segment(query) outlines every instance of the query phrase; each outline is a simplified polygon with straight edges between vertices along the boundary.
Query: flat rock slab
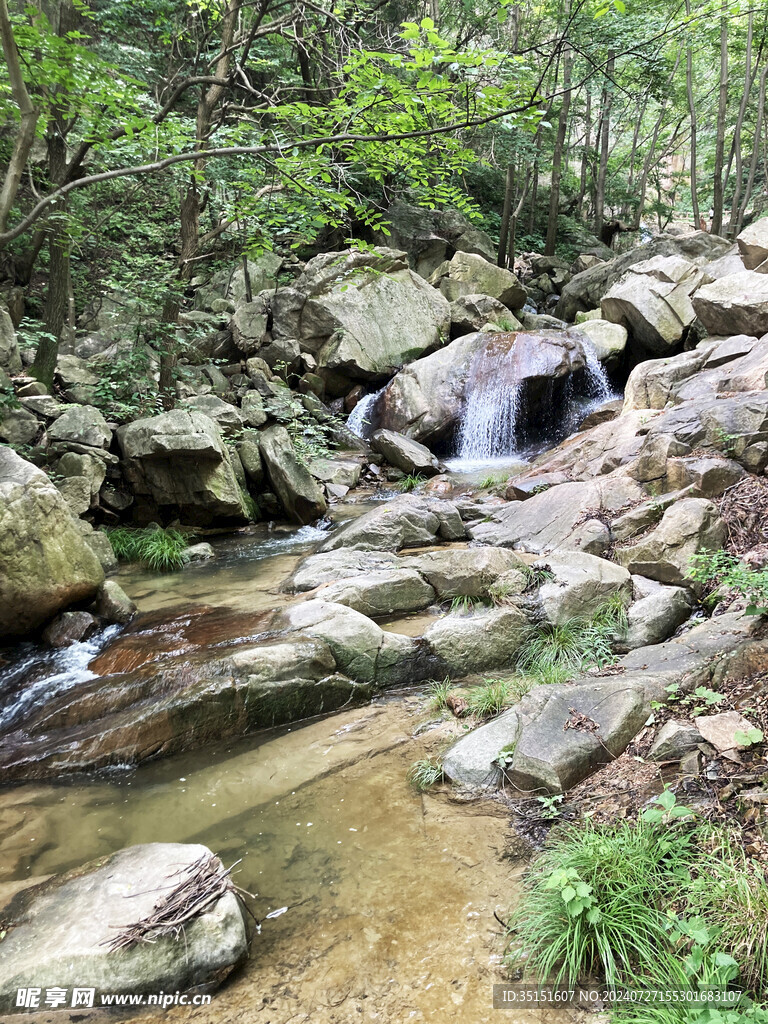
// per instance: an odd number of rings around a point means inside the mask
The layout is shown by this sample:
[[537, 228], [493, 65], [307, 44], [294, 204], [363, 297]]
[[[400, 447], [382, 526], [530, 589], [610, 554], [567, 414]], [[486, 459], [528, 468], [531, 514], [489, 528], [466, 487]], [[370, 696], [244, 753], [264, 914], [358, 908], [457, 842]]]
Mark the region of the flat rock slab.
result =
[[702, 737], [721, 753], [732, 751], [747, 745], [737, 740], [736, 734], [740, 732], [747, 732], [753, 728], [752, 723], [735, 711], [729, 711], [709, 716], [701, 716], [695, 719], [696, 726]]
[[416, 570], [405, 568], [391, 568], [367, 573], [354, 579], [337, 580], [324, 586], [308, 596], [344, 605], [370, 617], [376, 617], [422, 610], [435, 602], [435, 592]]
[[458, 511], [452, 503], [445, 500], [411, 495], [403, 495], [381, 505], [336, 531], [331, 536], [321, 547], [321, 552], [328, 552], [343, 547], [361, 550], [396, 551], [406, 547], [416, 547], [437, 543], [439, 538], [445, 541], [464, 540], [465, 528]]
[[321, 585], [338, 580], [354, 578], [386, 569], [394, 568], [401, 564], [396, 554], [392, 552], [371, 550], [366, 552], [355, 549], [341, 548], [337, 550], [310, 555], [301, 561], [293, 573], [283, 584], [281, 589], [286, 592], [299, 592], [310, 591]]
[[108, 943], [128, 925], [148, 917], [160, 899], [188, 877], [186, 872], [199, 860], [213, 855], [204, 845], [154, 843], [126, 848], [110, 857], [22, 892], [4, 911], [4, 917], [13, 924], [0, 944], [0, 1010], [13, 1012], [18, 988], [90, 988], [109, 993], [138, 993], [215, 988], [248, 953], [246, 929], [239, 902], [234, 893], [226, 893], [210, 909], [186, 925], [178, 939], [170, 936], [112, 953]]

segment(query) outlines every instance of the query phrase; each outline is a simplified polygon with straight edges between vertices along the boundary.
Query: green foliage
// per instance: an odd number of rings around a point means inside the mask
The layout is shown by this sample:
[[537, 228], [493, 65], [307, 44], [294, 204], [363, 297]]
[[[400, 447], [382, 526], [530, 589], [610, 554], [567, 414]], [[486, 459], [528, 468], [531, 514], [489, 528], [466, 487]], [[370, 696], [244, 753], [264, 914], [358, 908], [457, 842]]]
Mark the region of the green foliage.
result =
[[677, 797], [671, 789], [665, 788], [661, 794], [654, 798], [650, 805], [643, 810], [641, 817], [643, 821], [653, 824], [669, 824], [676, 819], [689, 819], [696, 813], [689, 807], [677, 803]]
[[410, 767], [407, 774], [408, 781], [419, 791], [423, 791], [443, 780], [443, 771], [442, 766], [438, 760], [430, 758], [423, 758], [413, 763]]
[[99, 382], [94, 388], [92, 403], [108, 418], [123, 422], [157, 413], [159, 406], [159, 395], [157, 382], [151, 368], [152, 361], [149, 349], [145, 346], [135, 347], [127, 354], [98, 365]]
[[15, 409], [20, 408], [21, 404], [18, 399], [11, 383], [4, 385], [0, 383], [0, 418], [5, 413]]
[[450, 612], [460, 614], [469, 614], [479, 607], [485, 606], [486, 602], [482, 597], [471, 595], [457, 595], [452, 598], [450, 604]]
[[183, 568], [189, 559], [187, 554], [188, 540], [186, 535], [175, 529], [150, 528], [142, 529], [119, 527], [107, 531], [107, 535], [117, 558], [122, 561], [138, 562], [150, 570], [161, 572], [177, 570]]
[[426, 483], [426, 478], [418, 474], [408, 474], [399, 481], [397, 485], [398, 489], [404, 493], [409, 493], [417, 489]]
[[763, 614], [768, 612], [768, 569], [756, 570], [750, 568], [733, 555], [723, 549], [715, 552], [699, 552], [690, 559], [689, 577], [695, 582], [714, 588], [709, 598], [710, 603], [716, 600], [725, 592], [731, 591], [746, 599], [748, 605], [746, 614]]
[[264, 410], [285, 426], [290, 436], [298, 462], [306, 468], [313, 460], [332, 458], [337, 447], [333, 437], [334, 418], [330, 414], [326, 422], [319, 422], [306, 407], [298, 396], [290, 390], [287, 384], [275, 382], [279, 388], [279, 392], [271, 397], [264, 400]]
[[428, 706], [432, 711], [441, 712], [447, 710], [447, 697], [454, 688], [453, 683], [450, 677], [446, 677], [441, 681], [435, 680], [428, 686]]
[[506, 483], [507, 478], [508, 478], [506, 473], [501, 473], [497, 474], [492, 474], [487, 476], [480, 481], [479, 488], [482, 490], [490, 489], [496, 486]]
[[573, 674], [592, 665], [603, 667], [614, 660], [613, 645], [618, 637], [627, 627], [626, 609], [618, 596], [606, 602], [597, 609], [591, 618], [575, 618], [561, 624], [544, 623], [530, 629], [518, 655], [517, 664], [521, 671], [561, 681], [558, 677], [565, 674]]
[[546, 583], [551, 582], [554, 578], [554, 574], [549, 566], [538, 562], [531, 565], [521, 565], [520, 570], [526, 578], [526, 590], [530, 590], [537, 589]]
[[467, 705], [468, 713], [475, 716], [485, 718], [497, 715], [515, 701], [515, 691], [511, 681], [499, 679], [487, 679], [483, 684], [472, 688], [467, 697]]

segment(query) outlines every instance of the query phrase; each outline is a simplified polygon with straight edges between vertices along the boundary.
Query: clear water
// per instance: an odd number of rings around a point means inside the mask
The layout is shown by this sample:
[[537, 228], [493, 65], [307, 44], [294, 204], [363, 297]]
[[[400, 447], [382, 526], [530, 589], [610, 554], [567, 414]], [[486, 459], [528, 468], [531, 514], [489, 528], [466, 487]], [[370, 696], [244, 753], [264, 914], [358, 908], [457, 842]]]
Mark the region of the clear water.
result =
[[363, 438], [367, 438], [372, 431], [368, 418], [377, 399], [384, 389], [382, 389], [364, 396], [356, 405], [348, 417], [346, 425], [356, 436]]

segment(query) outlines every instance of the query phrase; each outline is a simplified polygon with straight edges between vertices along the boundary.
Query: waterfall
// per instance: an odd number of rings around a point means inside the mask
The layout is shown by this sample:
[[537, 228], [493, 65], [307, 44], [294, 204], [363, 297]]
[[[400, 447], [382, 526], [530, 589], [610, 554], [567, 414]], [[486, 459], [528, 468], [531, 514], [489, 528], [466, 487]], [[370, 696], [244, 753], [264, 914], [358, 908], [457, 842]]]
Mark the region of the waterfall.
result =
[[473, 388], [467, 400], [458, 445], [458, 459], [472, 462], [514, 455], [518, 446], [518, 417], [520, 409], [521, 386], [519, 382], [508, 383], [497, 375], [489, 386]]
[[585, 368], [587, 383], [586, 387], [587, 395], [596, 405], [606, 401], [612, 397], [612, 392], [606, 372], [591, 341], [585, 337], [581, 340], [586, 362]]
[[363, 438], [370, 436], [371, 430], [368, 420], [368, 416], [372, 411], [376, 401], [384, 389], [383, 388], [378, 391], [366, 395], [358, 401], [348, 418], [346, 424], [349, 430], [357, 436]]

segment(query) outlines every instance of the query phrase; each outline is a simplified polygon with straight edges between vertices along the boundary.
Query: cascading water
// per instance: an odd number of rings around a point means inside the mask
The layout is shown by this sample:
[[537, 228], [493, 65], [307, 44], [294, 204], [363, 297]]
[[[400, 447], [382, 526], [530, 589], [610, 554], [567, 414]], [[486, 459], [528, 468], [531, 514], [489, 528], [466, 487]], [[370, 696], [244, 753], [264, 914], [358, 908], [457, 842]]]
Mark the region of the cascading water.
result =
[[457, 458], [463, 462], [479, 462], [514, 455], [518, 448], [518, 419], [520, 406], [521, 386], [519, 382], [509, 383], [497, 377], [488, 387], [472, 389], [468, 398], [461, 427]]
[[369, 416], [377, 399], [384, 389], [382, 387], [379, 391], [366, 395], [358, 401], [348, 418], [346, 424], [348, 428], [357, 436], [363, 438], [368, 437], [371, 432], [369, 421]]

